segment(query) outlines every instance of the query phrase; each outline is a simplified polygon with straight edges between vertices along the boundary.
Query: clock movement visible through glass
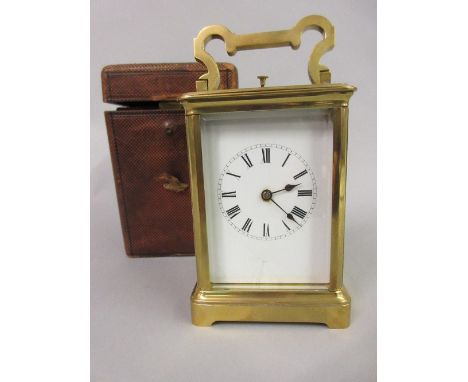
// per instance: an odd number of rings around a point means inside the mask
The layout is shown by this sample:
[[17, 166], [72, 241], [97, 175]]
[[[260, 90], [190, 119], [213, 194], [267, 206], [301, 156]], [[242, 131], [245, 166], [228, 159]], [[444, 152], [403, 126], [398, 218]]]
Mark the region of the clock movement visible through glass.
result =
[[256, 144], [245, 149], [235, 155], [224, 168], [218, 182], [218, 197], [219, 207], [229, 223], [235, 230], [253, 239], [272, 240], [284, 238], [300, 229], [307, 221], [315, 205], [317, 198], [317, 186], [315, 176], [308, 163], [296, 152], [290, 148], [279, 144]]

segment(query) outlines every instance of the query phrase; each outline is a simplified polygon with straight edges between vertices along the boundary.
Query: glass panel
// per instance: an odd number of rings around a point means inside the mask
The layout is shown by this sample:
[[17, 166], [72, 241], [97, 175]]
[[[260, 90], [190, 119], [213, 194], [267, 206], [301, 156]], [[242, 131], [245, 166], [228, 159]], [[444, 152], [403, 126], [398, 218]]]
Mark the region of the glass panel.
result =
[[333, 128], [329, 110], [312, 110], [296, 109], [208, 114], [203, 116], [201, 125], [206, 214], [211, 283], [329, 283], [330, 257]]

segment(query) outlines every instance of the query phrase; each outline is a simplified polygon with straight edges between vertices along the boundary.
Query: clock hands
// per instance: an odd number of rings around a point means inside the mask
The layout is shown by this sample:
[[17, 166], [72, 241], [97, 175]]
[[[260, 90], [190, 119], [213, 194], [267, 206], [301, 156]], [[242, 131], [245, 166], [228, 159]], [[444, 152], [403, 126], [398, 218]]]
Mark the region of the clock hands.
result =
[[[300, 225], [294, 218], [293, 214], [289, 213], [285, 210], [277, 203], [273, 200], [272, 195], [273, 194], [270, 190], [266, 189], [264, 190], [263, 190], [261, 194], [261, 198], [265, 201], [271, 201], [286, 214], [287, 218], [293, 221], [297, 224]], [[285, 188], [290, 190], [299, 185], [286, 185]], [[295, 212], [294, 208], [292, 212]]]
[[294, 189], [296, 187], [300, 185], [301, 184], [287, 184], [284, 188], [270, 193], [272, 194], [282, 191], [290, 191]]
[[300, 225], [294, 218], [294, 216], [290, 213], [286, 212], [282, 207], [271, 198], [269, 199], [277, 206], [286, 214], [287, 218], [293, 221], [297, 224]]

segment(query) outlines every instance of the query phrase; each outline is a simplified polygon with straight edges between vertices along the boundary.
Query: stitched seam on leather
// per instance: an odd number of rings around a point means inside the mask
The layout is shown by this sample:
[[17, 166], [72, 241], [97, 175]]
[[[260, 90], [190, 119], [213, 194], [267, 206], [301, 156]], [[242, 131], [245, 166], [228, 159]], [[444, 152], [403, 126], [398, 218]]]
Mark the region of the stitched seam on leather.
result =
[[133, 254], [132, 240], [129, 227], [127, 206], [126, 199], [124, 190], [123, 183], [121, 179], [121, 174], [120, 157], [114, 131], [114, 113], [111, 113], [111, 119], [113, 134], [113, 140], [114, 150], [116, 154], [116, 161], [119, 179], [120, 179], [120, 189], [122, 197], [124, 210], [125, 220], [125, 228], [127, 234], [130, 253]]

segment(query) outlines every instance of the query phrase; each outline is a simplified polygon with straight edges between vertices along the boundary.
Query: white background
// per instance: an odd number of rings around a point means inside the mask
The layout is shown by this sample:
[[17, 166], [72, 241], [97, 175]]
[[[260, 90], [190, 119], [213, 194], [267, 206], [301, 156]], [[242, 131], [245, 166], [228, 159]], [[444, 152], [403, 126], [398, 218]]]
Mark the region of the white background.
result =
[[[33, 1], [3, 4], [1, 25], [3, 54], [12, 59], [2, 59], [2, 133], [0, 163], [4, 183], [0, 190], [2, 205], [2, 262], [0, 282], [3, 313], [0, 328], [1, 380], [83, 381], [89, 379], [89, 180], [89, 133], [88, 126], [89, 102], [88, 8], [86, 2]], [[467, 136], [462, 113], [468, 63], [464, 50], [466, 8], [462, 2], [449, 1], [442, 2], [410, 3], [405, 0], [379, 3], [379, 220], [379, 381], [464, 380], [467, 307], [463, 302], [467, 267], [465, 237], [467, 208], [465, 167]], [[97, 376], [94, 369], [92, 380], [119, 380], [115, 376], [119, 371], [132, 380], [173, 380], [202, 375], [205, 380], [230, 379], [237, 370], [237, 379], [273, 380], [272, 373], [287, 380], [313, 380], [319, 372], [323, 381], [350, 381], [375, 380], [375, 369], [369, 366], [369, 356], [350, 343], [336, 352], [329, 351], [343, 336], [347, 338], [350, 332], [334, 332], [319, 328], [284, 325], [226, 325], [200, 331], [188, 324], [187, 301], [180, 297], [192, 286], [193, 268], [182, 259], [132, 261], [122, 258], [120, 241], [115, 235], [119, 228], [114, 212], [103, 215], [109, 229], [96, 231], [108, 244], [99, 247], [108, 253], [109, 276], [115, 281], [93, 299], [108, 322], [104, 335], [114, 339], [115, 348]], [[348, 77], [370, 58], [362, 55], [363, 50], [375, 51], [375, 4], [361, 1], [316, 1], [311, 12], [329, 15], [337, 27], [348, 19], [354, 31], [364, 29], [372, 43], [364, 46], [351, 45], [357, 54]], [[138, 23], [142, 3], [124, 16], [117, 1], [113, 8], [120, 14], [105, 20], [102, 28], [115, 33], [117, 23], [125, 24], [108, 54], [120, 56], [119, 42], [130, 55], [142, 51], [124, 35], [130, 30], [153, 28], [155, 23]], [[97, 68], [110, 62], [102, 58], [92, 66], [93, 135], [101, 129]], [[239, 20], [229, 17], [231, 23], [262, 21], [272, 24], [270, 17], [264, 18], [259, 3], [250, 17], [248, 12]], [[296, 20], [296, 2], [283, 6], [271, 3], [271, 12]], [[109, 210], [115, 209], [110, 185], [102, 198], [92, 204], [93, 210], [109, 196]], [[347, 285], [354, 284], [352, 260], [347, 256]], [[434, 193], [424, 192], [437, 178], [438, 204], [434, 205]], [[347, 246], [362, 247], [349, 231], [348, 223]], [[106, 164], [101, 171], [104, 185], [110, 180], [110, 170]], [[228, 355], [229, 363], [212, 362], [214, 355]], [[157, 5], [145, 7], [153, 14], [165, 16]], [[94, 147], [104, 154], [104, 141], [93, 139]], [[102, 353], [109, 349], [93, 341], [95, 350]], [[103, 14], [112, 7], [96, 0]], [[375, 79], [374, 60], [366, 67]], [[348, 346], [359, 359], [353, 364]], [[140, 32], [146, 45], [152, 36]], [[247, 332], [254, 347], [245, 346]], [[178, 288], [166, 288], [169, 278]], [[354, 297], [363, 293], [362, 287], [354, 291]], [[102, 34], [94, 34], [96, 42], [103, 39]], [[355, 298], [353, 324], [357, 321]], [[128, 56], [114, 61], [126, 63]], [[368, 105], [372, 117], [375, 104]], [[373, 79], [369, 87], [375, 96]], [[93, 22], [103, 19], [95, 14]], [[359, 306], [368, 307], [368, 299]], [[352, 139], [363, 141], [360, 134]], [[348, 41], [358, 37], [348, 34]], [[93, 260], [99, 257], [93, 249]]]

